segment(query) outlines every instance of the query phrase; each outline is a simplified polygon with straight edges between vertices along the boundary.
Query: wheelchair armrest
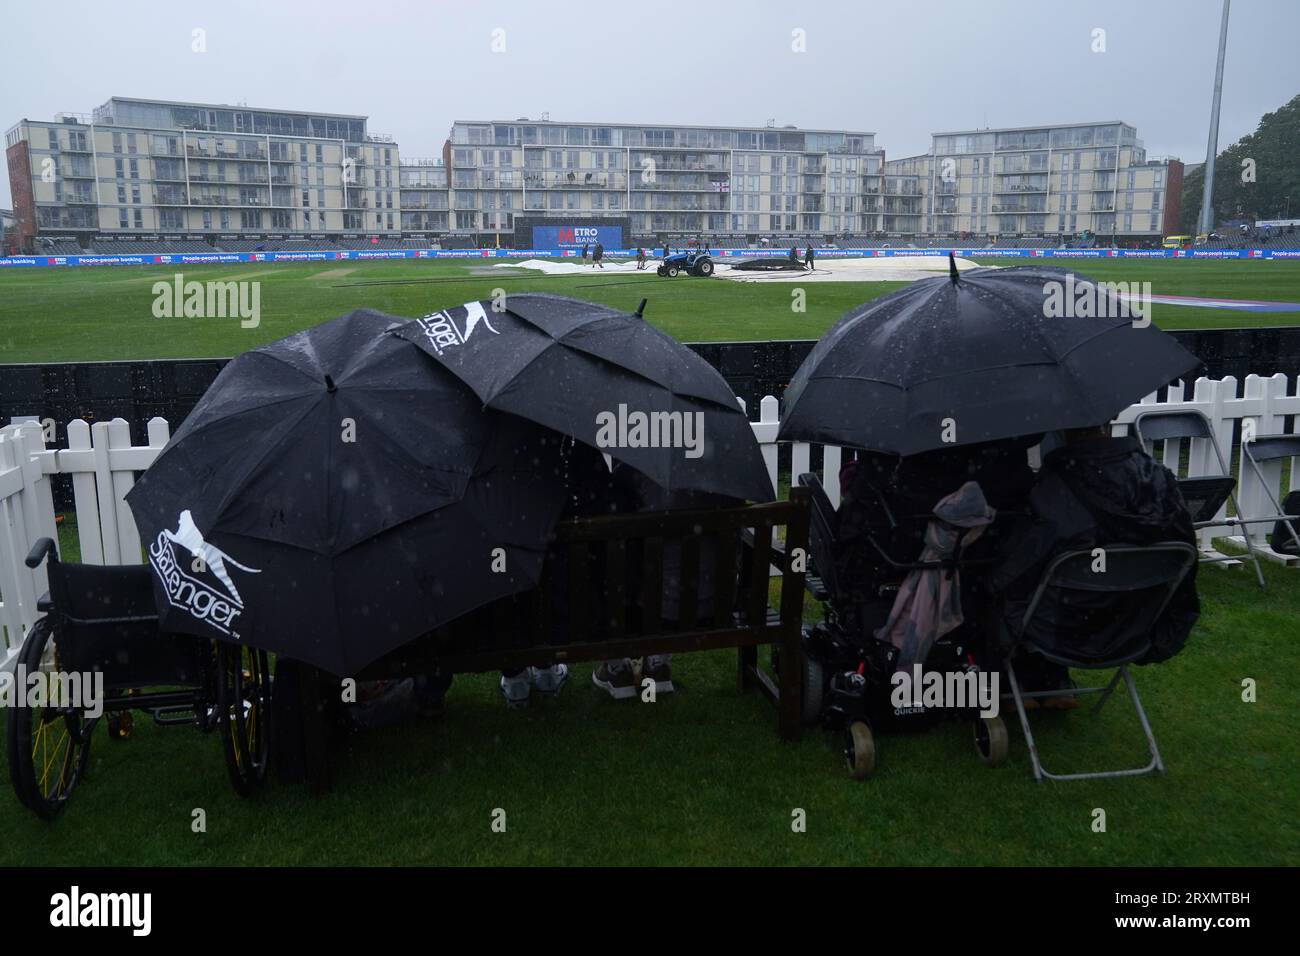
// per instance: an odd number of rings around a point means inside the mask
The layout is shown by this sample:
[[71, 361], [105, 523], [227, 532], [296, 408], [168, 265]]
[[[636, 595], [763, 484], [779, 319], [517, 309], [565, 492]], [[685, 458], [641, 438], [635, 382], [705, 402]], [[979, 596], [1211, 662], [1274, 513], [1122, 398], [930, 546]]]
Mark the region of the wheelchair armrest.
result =
[[53, 608], [53, 602], [49, 592], [47, 591], [37, 599], [37, 611], [44, 613], [49, 613]]
[[56, 561], [58, 554], [54, 541], [48, 537], [43, 537], [36, 542], [26, 557], [25, 563], [28, 568], [33, 569], [39, 567], [48, 554], [53, 554]]

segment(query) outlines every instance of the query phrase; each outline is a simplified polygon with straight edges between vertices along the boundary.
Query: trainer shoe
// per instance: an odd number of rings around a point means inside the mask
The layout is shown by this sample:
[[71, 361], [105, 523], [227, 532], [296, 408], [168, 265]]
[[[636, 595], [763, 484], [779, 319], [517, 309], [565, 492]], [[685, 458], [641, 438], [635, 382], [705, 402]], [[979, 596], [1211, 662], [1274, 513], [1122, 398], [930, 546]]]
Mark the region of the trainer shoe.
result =
[[592, 673], [593, 683], [605, 690], [615, 699], [626, 699], [636, 696], [637, 691], [633, 669], [628, 659], [604, 661]]
[[528, 706], [532, 685], [528, 668], [512, 676], [502, 675], [500, 681], [501, 692], [506, 701], [508, 709], [516, 709]]
[[649, 678], [653, 680], [656, 694], [673, 693], [674, 689], [671, 672], [671, 655], [649, 655], [644, 660], [641, 672], [642, 680]]
[[541, 695], [549, 697], [557, 695], [568, 680], [569, 672], [566, 664], [558, 663], [550, 667], [529, 667], [528, 676], [532, 686], [536, 688]]

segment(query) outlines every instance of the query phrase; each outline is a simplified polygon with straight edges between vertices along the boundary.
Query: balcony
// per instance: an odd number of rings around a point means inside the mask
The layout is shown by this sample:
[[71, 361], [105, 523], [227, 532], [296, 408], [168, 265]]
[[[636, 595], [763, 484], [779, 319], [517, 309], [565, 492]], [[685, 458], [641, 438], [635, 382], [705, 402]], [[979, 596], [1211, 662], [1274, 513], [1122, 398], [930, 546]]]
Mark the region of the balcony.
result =
[[1039, 184], [1033, 184], [1019, 183], [1017, 184], [1007, 184], [997, 187], [993, 190], [995, 194], [1003, 195], [1008, 194], [1039, 193], [1045, 193], [1049, 190], [1047, 183]]
[[92, 180], [96, 178], [89, 169], [69, 168], [64, 167], [60, 171], [64, 179], [87, 179]]
[[256, 151], [251, 154], [234, 151], [224, 150], [216, 150], [215, 155], [216, 159], [238, 161], [242, 160], [247, 161], [267, 162], [268, 157], [265, 151]]
[[63, 200], [65, 204], [72, 205], [96, 205], [96, 201], [92, 194], [78, 194], [66, 195]]

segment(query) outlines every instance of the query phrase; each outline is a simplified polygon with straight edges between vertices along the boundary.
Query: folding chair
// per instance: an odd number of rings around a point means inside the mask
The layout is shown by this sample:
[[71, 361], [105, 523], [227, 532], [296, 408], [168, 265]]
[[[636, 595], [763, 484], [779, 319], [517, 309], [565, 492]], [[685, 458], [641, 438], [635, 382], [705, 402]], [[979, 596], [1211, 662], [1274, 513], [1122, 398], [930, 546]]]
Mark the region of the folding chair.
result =
[[[1263, 516], [1257, 520], [1280, 524], [1290, 536], [1290, 540], [1300, 555], [1300, 515], [1288, 514], [1263, 474], [1260, 464], [1290, 458], [1300, 458], [1300, 434], [1259, 436], [1251, 442], [1243, 442], [1243, 457], [1251, 468], [1274, 508], [1276, 513], [1270, 516]], [[1300, 475], [1293, 468], [1292, 477], [1292, 487], [1300, 486]], [[1275, 552], [1280, 542], [1273, 540], [1272, 545]]]
[[[1186, 439], [1206, 441], [1213, 451], [1219, 467], [1219, 474], [1212, 476], [1192, 476], [1178, 479], [1178, 486], [1192, 514], [1194, 527], [1198, 530], [1210, 527], [1235, 526], [1242, 528], [1246, 549], [1261, 589], [1266, 586], [1260, 563], [1248, 531], [1248, 525], [1259, 522], [1244, 515], [1237, 499], [1236, 483], [1209, 420], [1202, 412], [1192, 409], [1157, 409], [1139, 412], [1132, 425], [1134, 435], [1143, 443]], [[1200, 560], [1206, 563], [1234, 562], [1239, 559], [1232, 555], [1202, 554]], [[1217, 515], [1227, 501], [1232, 502], [1235, 517]]]
[[[1019, 625], [1019, 634], [1011, 634], [1003, 664], [1030, 754], [1036, 781], [1132, 776], [1164, 771], [1164, 765], [1128, 665], [1148, 653], [1152, 633], [1174, 594], [1197, 559], [1197, 549], [1183, 542], [1163, 542], [1145, 546], [1115, 546], [1105, 548], [1106, 572], [1093, 571], [1094, 555], [1091, 550], [1077, 550], [1060, 555], [1047, 566]], [[1150, 760], [1145, 766], [1129, 769], [1062, 774], [1048, 772], [1040, 759], [1024, 705], [1026, 699], [1072, 697], [1095, 693], [1101, 695], [1092, 712], [1098, 713], [1123, 678], [1149, 747]], [[1130, 636], [1124, 647], [1106, 660], [1090, 659], [1065, 653], [1060, 645], [1041, 646], [1028, 636], [1047, 589], [1119, 595], [1149, 592], [1152, 598], [1136, 603], [1139, 612], [1127, 630]], [[1012, 663], [1016, 651], [1022, 646], [1054, 663], [1072, 668], [1100, 670], [1117, 669], [1107, 686], [1038, 691], [1022, 691]]]

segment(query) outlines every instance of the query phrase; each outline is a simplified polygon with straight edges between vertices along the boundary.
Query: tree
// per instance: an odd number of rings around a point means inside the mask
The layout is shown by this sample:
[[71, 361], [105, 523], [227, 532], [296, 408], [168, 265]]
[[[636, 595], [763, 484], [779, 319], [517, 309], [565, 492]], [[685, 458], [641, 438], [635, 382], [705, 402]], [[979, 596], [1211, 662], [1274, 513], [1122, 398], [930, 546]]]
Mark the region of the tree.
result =
[[[1287, 218], [1288, 198], [1292, 214], [1300, 214], [1300, 94], [1276, 111], [1263, 116], [1255, 131], [1220, 152], [1216, 159], [1213, 204], [1214, 223], [1236, 218], [1257, 219]], [[1203, 193], [1204, 170], [1204, 166], [1184, 178], [1180, 227], [1184, 234], [1196, 234]]]

